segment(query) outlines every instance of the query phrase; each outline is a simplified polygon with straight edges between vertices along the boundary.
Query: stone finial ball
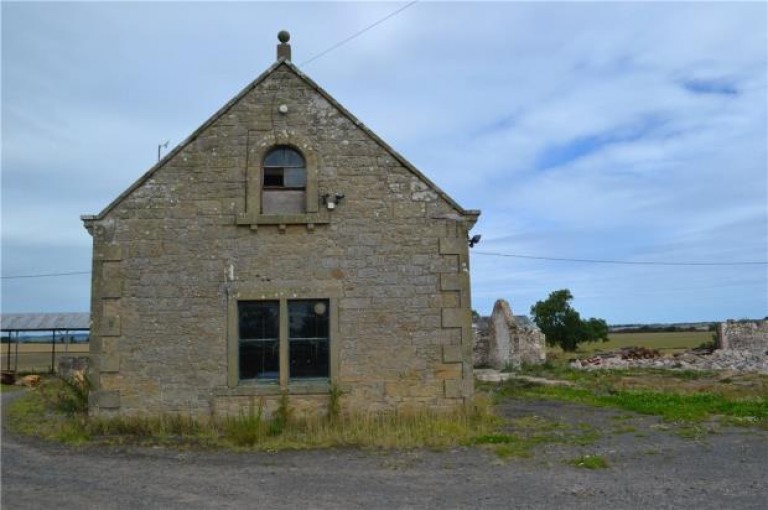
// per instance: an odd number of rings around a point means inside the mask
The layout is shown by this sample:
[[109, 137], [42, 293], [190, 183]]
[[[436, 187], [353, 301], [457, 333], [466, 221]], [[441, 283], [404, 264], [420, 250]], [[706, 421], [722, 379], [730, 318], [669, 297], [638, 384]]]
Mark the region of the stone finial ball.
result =
[[287, 43], [290, 39], [290, 34], [289, 32], [285, 30], [281, 30], [278, 34], [278, 40], [282, 43]]

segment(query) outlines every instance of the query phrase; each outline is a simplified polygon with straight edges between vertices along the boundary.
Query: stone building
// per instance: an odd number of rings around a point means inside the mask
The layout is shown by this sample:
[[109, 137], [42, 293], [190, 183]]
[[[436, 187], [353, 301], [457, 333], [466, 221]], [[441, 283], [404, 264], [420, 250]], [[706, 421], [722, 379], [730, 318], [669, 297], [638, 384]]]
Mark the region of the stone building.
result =
[[287, 33], [281, 33], [277, 61], [97, 215], [82, 216], [85, 226], [93, 237], [92, 326], [93, 389], [90, 402], [92, 414], [232, 414], [262, 402], [268, 411], [285, 391], [296, 408], [323, 409], [332, 385], [344, 391], [340, 402], [345, 409], [372, 410], [410, 407], [449, 408], [472, 396], [472, 338], [467, 235], [480, 213], [462, 208], [291, 63]]

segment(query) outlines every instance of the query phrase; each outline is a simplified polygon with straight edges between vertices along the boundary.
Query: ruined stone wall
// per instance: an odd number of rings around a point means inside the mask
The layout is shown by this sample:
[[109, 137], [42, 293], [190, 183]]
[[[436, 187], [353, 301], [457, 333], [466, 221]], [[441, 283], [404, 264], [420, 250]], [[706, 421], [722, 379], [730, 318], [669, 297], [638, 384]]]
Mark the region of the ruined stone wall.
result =
[[510, 367], [518, 368], [523, 364], [536, 364], [546, 362], [545, 336], [533, 322], [527, 317], [513, 315], [511, 309], [505, 300], [497, 300], [491, 317], [480, 317], [474, 326], [473, 361], [475, 368], [483, 368], [490, 367], [498, 370]]
[[[233, 382], [232, 306], [241, 298], [299, 297], [330, 298], [336, 330], [331, 332], [331, 379], [344, 393], [341, 404], [347, 408], [384, 409], [413, 406], [452, 407], [472, 395], [471, 342], [467, 233], [454, 208], [288, 67], [280, 67], [173, 156], [93, 226], [94, 246], [92, 316], [92, 347], [96, 385], [91, 404], [92, 413], [236, 413], [255, 402], [276, 400], [281, 388]], [[316, 164], [316, 194], [343, 192], [346, 198], [331, 212], [319, 207], [316, 223], [259, 224], [240, 221], [248, 207], [248, 168], [253, 166], [253, 155], [266, 141], [295, 145]], [[293, 402], [321, 406], [328, 393], [328, 384], [319, 386], [288, 385]], [[277, 113], [283, 103], [288, 106], [288, 114]]]
[[480, 317], [473, 325], [473, 367], [478, 368], [489, 368], [489, 358], [490, 338], [489, 317]]
[[519, 367], [522, 363], [529, 364], [538, 364], [546, 362], [546, 347], [545, 336], [537, 326], [529, 321], [527, 317], [516, 316], [517, 322], [517, 327], [514, 346], [510, 356], [512, 365]]
[[760, 321], [730, 321], [718, 324], [717, 341], [717, 345], [718, 349], [727, 349], [747, 351], [754, 354], [763, 355], [768, 355], [768, 320]]

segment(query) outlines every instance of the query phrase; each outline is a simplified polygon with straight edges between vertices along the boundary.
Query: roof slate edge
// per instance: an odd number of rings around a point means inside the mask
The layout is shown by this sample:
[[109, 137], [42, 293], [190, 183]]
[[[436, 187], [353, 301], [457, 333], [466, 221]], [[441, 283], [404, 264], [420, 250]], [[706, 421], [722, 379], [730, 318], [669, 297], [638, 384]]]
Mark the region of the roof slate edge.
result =
[[275, 62], [210, 117], [185, 139], [127, 188], [99, 213], [95, 215], [82, 215], [81, 220], [88, 226], [91, 222], [101, 220], [134, 191], [144, 184], [156, 172], [191, 143], [203, 132], [225, 114], [236, 104], [282, 65], [287, 67], [346, 116], [355, 126], [359, 128], [413, 174], [423, 181], [461, 215], [466, 217], [470, 229], [480, 216], [480, 210], [473, 209], [467, 210], [463, 208], [438, 186], [357, 118], [320, 86], [299, 69], [289, 60], [282, 58]]

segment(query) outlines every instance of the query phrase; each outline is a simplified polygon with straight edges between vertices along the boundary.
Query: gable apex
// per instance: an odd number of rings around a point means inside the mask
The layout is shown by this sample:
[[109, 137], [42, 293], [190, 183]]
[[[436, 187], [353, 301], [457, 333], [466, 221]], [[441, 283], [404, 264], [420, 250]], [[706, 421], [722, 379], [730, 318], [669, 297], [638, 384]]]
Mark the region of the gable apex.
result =
[[389, 154], [400, 164], [425, 184], [456, 211], [457, 215], [447, 218], [467, 223], [468, 231], [474, 225], [480, 214], [480, 210], [465, 210], [447, 194], [406, 159], [376, 134], [294, 64], [290, 60], [290, 53], [278, 53], [278, 59], [261, 74], [224, 105], [184, 140], [175, 147], [119, 195], [97, 215], [84, 215], [80, 217], [88, 230], [93, 221], [101, 220], [123, 201], [146, 182], [161, 168], [200, 136], [204, 131], [229, 112], [231, 108], [278, 70], [284, 68], [290, 71], [321, 96], [346, 117], [358, 128]]

